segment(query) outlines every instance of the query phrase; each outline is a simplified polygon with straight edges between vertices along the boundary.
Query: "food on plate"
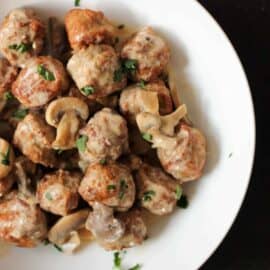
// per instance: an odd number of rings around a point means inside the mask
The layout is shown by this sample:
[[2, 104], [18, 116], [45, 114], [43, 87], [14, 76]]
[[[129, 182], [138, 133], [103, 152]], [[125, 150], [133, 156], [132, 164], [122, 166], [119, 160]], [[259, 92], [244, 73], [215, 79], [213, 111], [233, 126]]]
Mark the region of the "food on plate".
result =
[[77, 8], [67, 12], [64, 23], [54, 17], [47, 19], [48, 30], [45, 34], [46, 22], [39, 19], [34, 10], [25, 8], [11, 11], [4, 19], [0, 27], [0, 51], [3, 56], [0, 60], [0, 240], [21, 247], [35, 247], [42, 242], [51, 244], [64, 253], [71, 254], [79, 250], [88, 241], [95, 241], [106, 250], [122, 250], [142, 244], [151, 230], [146, 217], [156, 215], [159, 221], [165, 215], [173, 214], [177, 206], [184, 208], [189, 204], [184, 194], [185, 182], [199, 179], [202, 175], [206, 160], [206, 140], [202, 132], [187, 119], [188, 108], [179, 97], [168, 66], [171, 56], [169, 45], [152, 27], [147, 26], [136, 32], [123, 31], [124, 25], [115, 26], [101, 11]]

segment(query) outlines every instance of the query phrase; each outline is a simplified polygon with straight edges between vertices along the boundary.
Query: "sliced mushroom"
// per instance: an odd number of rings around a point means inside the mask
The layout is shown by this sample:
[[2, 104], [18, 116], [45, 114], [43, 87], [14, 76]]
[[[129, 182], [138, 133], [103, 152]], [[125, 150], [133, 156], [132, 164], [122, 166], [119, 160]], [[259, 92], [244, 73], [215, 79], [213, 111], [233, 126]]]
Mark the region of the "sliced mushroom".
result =
[[96, 239], [101, 242], [105, 242], [110, 243], [114, 242], [118, 240], [123, 236], [125, 232], [125, 228], [123, 224], [117, 219], [114, 217], [113, 213], [113, 209], [102, 204], [97, 202], [96, 202], [92, 204], [93, 210], [94, 211], [90, 213], [88, 218], [86, 222], [86, 229], [90, 230]]
[[64, 243], [60, 245], [58, 245], [64, 253], [68, 254], [72, 254], [78, 249], [81, 244], [81, 240], [78, 232], [77, 231], [73, 231], [69, 233], [71, 234], [70, 235], [67, 241]]
[[14, 161], [14, 153], [12, 147], [9, 142], [1, 138], [0, 139], [0, 179], [1, 179], [7, 176], [11, 171]]
[[54, 149], [60, 149], [65, 150], [70, 149], [75, 147], [75, 142], [77, 133], [79, 129], [80, 124], [80, 120], [86, 120], [89, 115], [89, 111], [88, 107], [86, 103], [80, 99], [75, 97], [64, 97], [53, 101], [49, 105], [46, 111], [46, 120], [48, 124], [57, 128], [57, 133], [56, 138], [52, 145]]
[[89, 210], [88, 209], [84, 209], [69, 215], [63, 217], [59, 219], [55, 225], [51, 228], [48, 234], [48, 237], [49, 241], [57, 245], [61, 245], [65, 243], [70, 238], [73, 231], [77, 231], [80, 227], [84, 226], [85, 223], [89, 214]]

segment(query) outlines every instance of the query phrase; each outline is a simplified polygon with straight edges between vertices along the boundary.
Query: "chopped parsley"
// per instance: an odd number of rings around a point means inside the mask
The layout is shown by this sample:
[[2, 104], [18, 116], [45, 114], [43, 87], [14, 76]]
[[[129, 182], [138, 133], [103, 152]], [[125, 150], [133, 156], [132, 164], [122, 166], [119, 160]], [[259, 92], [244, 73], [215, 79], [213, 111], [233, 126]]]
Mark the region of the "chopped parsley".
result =
[[48, 192], [47, 191], [45, 195], [46, 199], [49, 199], [47, 200], [52, 201], [53, 200], [52, 195]]
[[186, 209], [187, 208], [189, 204], [188, 199], [186, 195], [182, 195], [178, 201], [177, 200], [177, 205], [178, 207]]
[[105, 158], [102, 159], [98, 162], [102, 165], [105, 165], [107, 162]]
[[4, 99], [7, 101], [15, 99], [14, 98], [13, 94], [10, 92], [5, 92], [4, 97]]
[[54, 74], [43, 66], [44, 65], [39, 64], [37, 68], [37, 73], [45, 79], [45, 80], [50, 81], [54, 81], [55, 79], [55, 78]]
[[113, 270], [121, 270], [122, 258], [120, 252], [115, 252], [114, 255], [114, 265]]
[[44, 245], [46, 246], [50, 244], [50, 241], [48, 239], [44, 239], [43, 242]]
[[124, 29], [125, 27], [125, 25], [124, 24], [120, 24], [119, 26], [118, 24], [118, 29]]
[[123, 66], [124, 70], [128, 73], [129, 72], [136, 71], [138, 63], [138, 61], [133, 59], [127, 59], [123, 60]]
[[76, 6], [80, 6], [80, 0], [75, 0], [74, 5]]
[[149, 142], [152, 142], [152, 135], [148, 133], [142, 133], [142, 135], [143, 139]]
[[176, 194], [176, 199], [179, 200], [181, 198], [182, 194], [182, 189], [180, 185], [178, 185], [175, 192]]
[[145, 81], [144, 80], [140, 80], [137, 84], [140, 88], [145, 89]]
[[15, 111], [12, 115], [13, 117], [20, 120], [24, 119], [24, 117], [28, 114], [29, 110], [27, 109], [19, 109]]
[[119, 199], [122, 200], [125, 194], [126, 190], [128, 187], [128, 185], [127, 185], [125, 180], [124, 179], [120, 179], [120, 188], [119, 195]]
[[63, 252], [63, 249], [59, 246], [55, 244], [53, 245], [59, 252]]
[[95, 91], [93, 87], [91, 86], [86, 86], [80, 89], [80, 91], [81, 91], [83, 95], [87, 96], [92, 95]]
[[154, 192], [156, 191], [150, 190], [143, 193], [143, 201], [148, 202], [146, 201], [151, 201], [153, 196], [157, 193]]
[[10, 153], [10, 146], [9, 146], [6, 153], [1, 153], [2, 158], [1, 163], [2, 164], [6, 166], [9, 166], [10, 164], [10, 159], [9, 161]]
[[135, 266], [128, 269], [129, 270], [140, 270], [141, 269], [141, 265], [140, 264], [136, 264]]
[[61, 155], [63, 152], [63, 150], [61, 149], [56, 149], [58, 150], [54, 150], [56, 151], [57, 155]]
[[85, 135], [83, 135], [79, 137], [76, 141], [76, 145], [78, 149], [80, 152], [84, 152], [86, 149], [86, 144], [88, 140], [88, 137]]
[[119, 82], [122, 81], [123, 77], [123, 70], [121, 66], [120, 68], [115, 71], [114, 74], [114, 80], [115, 82]]
[[32, 49], [32, 44], [30, 43], [23, 43], [19, 44], [13, 44], [9, 46], [9, 49], [14, 50], [20, 53], [24, 53]]
[[108, 185], [107, 188], [108, 191], [115, 190], [116, 189], [116, 185], [112, 184], [110, 185]]

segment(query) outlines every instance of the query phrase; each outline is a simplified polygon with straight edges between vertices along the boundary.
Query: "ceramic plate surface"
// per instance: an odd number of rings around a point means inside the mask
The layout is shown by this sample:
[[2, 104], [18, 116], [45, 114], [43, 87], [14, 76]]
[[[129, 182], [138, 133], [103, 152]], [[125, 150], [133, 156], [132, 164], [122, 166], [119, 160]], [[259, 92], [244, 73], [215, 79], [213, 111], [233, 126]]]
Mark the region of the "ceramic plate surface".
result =
[[[212, 17], [194, 0], [168, 0], [164, 1], [148, 0], [129, 1], [125, 0], [81, 0], [81, 6], [101, 10], [114, 21], [125, 25], [140, 26], [151, 25], [168, 41], [172, 49], [172, 64], [177, 78], [177, 82], [183, 101], [187, 104], [190, 117], [194, 123], [206, 134], [208, 145], [208, 158], [205, 173], [199, 181], [186, 185], [185, 189], [190, 199], [190, 205], [187, 210], [178, 209], [171, 217], [157, 219], [150, 227], [149, 239], [142, 246], [129, 250], [125, 258], [125, 270], [137, 263], [143, 263], [143, 270], [158, 270], [171, 269], [194, 270], [199, 268], [218, 246], [229, 229], [237, 214], [247, 189], [254, 155], [255, 131], [253, 106], [247, 81], [238, 57], [227, 38]], [[74, 256], [67, 256], [60, 253], [51, 246], [41, 247], [36, 249], [2, 248], [0, 258], [0, 270], [84, 270], [88, 269], [99, 270], [108, 270], [112, 268], [112, 253], [104, 251], [95, 244], [91, 244]], [[27, 6], [35, 8], [45, 17], [55, 15], [63, 18], [66, 11], [73, 7], [73, 0], [11, 0], [1, 2], [0, 19], [10, 10], [17, 7]]]

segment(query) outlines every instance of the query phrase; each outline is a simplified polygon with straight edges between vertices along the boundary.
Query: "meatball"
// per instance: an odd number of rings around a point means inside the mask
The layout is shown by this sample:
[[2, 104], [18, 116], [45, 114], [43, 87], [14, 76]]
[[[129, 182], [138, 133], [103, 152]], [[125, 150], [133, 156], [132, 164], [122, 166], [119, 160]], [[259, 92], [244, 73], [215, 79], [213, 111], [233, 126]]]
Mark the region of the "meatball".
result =
[[173, 149], [158, 148], [157, 153], [160, 161], [165, 171], [170, 174], [181, 182], [185, 182], [198, 179], [201, 175], [205, 164], [206, 156], [206, 142], [205, 138], [201, 132], [196, 129], [183, 124], [180, 129], [177, 135], [177, 146]]
[[136, 175], [136, 185], [138, 189], [138, 197], [140, 201], [142, 207], [146, 208], [152, 213], [158, 215], [163, 215], [168, 214], [172, 212], [176, 204], [178, 198], [178, 194], [181, 190], [179, 184], [171, 177], [167, 175], [159, 168], [144, 164], [139, 170]]
[[120, 211], [126, 211], [133, 205], [135, 197], [135, 185], [130, 170], [125, 166], [120, 164], [112, 163], [103, 165], [97, 163], [89, 166], [83, 179], [81, 183], [79, 188], [79, 192], [83, 199], [91, 205], [96, 201], [108, 206], [115, 208]]
[[13, 174], [9, 174], [9, 175], [5, 177], [0, 179], [0, 198], [10, 191], [10, 190], [12, 187], [15, 181], [15, 178]]
[[15, 9], [8, 14], [5, 18], [0, 27], [0, 51], [8, 60], [12, 64], [20, 67], [24, 67], [27, 61], [32, 57], [39, 54], [42, 50], [44, 41], [45, 33], [45, 26], [41, 20], [36, 16], [35, 12], [31, 9]]
[[46, 104], [52, 99], [58, 95], [63, 91], [67, 90], [69, 85], [69, 81], [64, 67], [62, 63], [56, 59], [49, 56], [41, 56], [29, 60], [26, 66], [19, 74], [16, 80], [12, 86], [12, 92], [17, 99], [26, 107], [38, 107], [42, 106]]
[[159, 111], [161, 115], [167, 114], [173, 112], [173, 103], [170, 94], [169, 90], [165, 85], [163, 81], [159, 80], [154, 82], [149, 83], [142, 87], [138, 85], [134, 85], [123, 91], [122, 91], [119, 102], [120, 107], [121, 111], [129, 121], [130, 123], [135, 124], [136, 122], [136, 116], [138, 113], [145, 112], [155, 113], [156, 107], [155, 109], [154, 103], [152, 99], [148, 92], [156, 92], [158, 97], [159, 105]]
[[87, 49], [83, 49], [75, 53], [70, 59], [67, 65], [67, 69], [77, 86], [81, 91], [85, 95], [89, 97], [87, 98], [94, 99], [100, 97], [104, 97], [109, 95], [116, 91], [121, 89], [126, 86], [126, 78], [123, 73], [122, 76], [115, 76], [120, 69], [120, 62], [117, 55], [115, 51], [111, 46], [105, 45], [90, 45]]
[[5, 59], [4, 58], [0, 58], [0, 95], [5, 92], [10, 90], [12, 85], [13, 81], [15, 81], [17, 74], [17, 68], [13, 66], [11, 66], [9, 62]]
[[88, 140], [87, 139], [86, 149], [84, 152], [80, 152], [80, 155], [83, 160], [89, 162], [97, 162], [103, 160], [115, 160], [122, 154], [128, 152], [128, 131], [125, 119], [121, 116], [109, 108], [105, 108], [95, 114], [89, 121], [87, 125], [79, 131], [80, 135], [87, 136]]
[[64, 216], [70, 213], [70, 211], [77, 208], [79, 199], [78, 189], [80, 181], [80, 174], [68, 172], [68, 171], [59, 170], [54, 173], [48, 174], [44, 176], [38, 184], [37, 189], [37, 198], [39, 202], [41, 208], [45, 210], [54, 214]]
[[72, 49], [76, 50], [87, 47], [91, 44], [100, 44], [98, 43], [112, 44], [115, 39], [115, 29], [113, 25], [107, 19], [102, 12], [85, 9], [71, 9], [67, 14], [65, 20], [66, 29], [68, 36], [69, 41]]
[[133, 247], [142, 244], [142, 242], [146, 239], [147, 235], [147, 229], [145, 224], [142, 218], [141, 213], [139, 210], [135, 209], [132, 210], [124, 213], [117, 213], [116, 218], [123, 224], [125, 228], [125, 232], [123, 236], [118, 240], [113, 242], [99, 242], [99, 244], [105, 248], [107, 250], [120, 250]]
[[21, 247], [35, 247], [41, 240], [45, 239], [47, 233], [47, 229], [46, 218], [44, 214], [38, 206], [31, 201], [16, 192], [14, 192], [0, 201], [0, 238], [6, 242], [14, 244]]
[[137, 71], [135, 74], [134, 79], [137, 80], [151, 81], [157, 78], [167, 66], [170, 56], [170, 52], [168, 46], [163, 39], [156, 34], [151, 27], [145, 27], [140, 31], [134, 34], [131, 38], [127, 40], [122, 49], [121, 54], [122, 59], [129, 59], [137, 61]]
[[14, 144], [19, 148], [24, 155], [28, 157], [31, 161], [35, 163], [39, 163], [45, 166], [53, 167], [56, 163], [55, 153], [51, 146], [53, 142], [55, 137], [55, 133], [53, 128], [47, 125], [44, 119], [40, 116], [36, 114], [28, 114], [18, 125], [15, 131], [13, 140]]
[[13, 149], [9, 142], [1, 138], [0, 139], [0, 179], [1, 179], [7, 176], [12, 171], [14, 160], [14, 154]]

